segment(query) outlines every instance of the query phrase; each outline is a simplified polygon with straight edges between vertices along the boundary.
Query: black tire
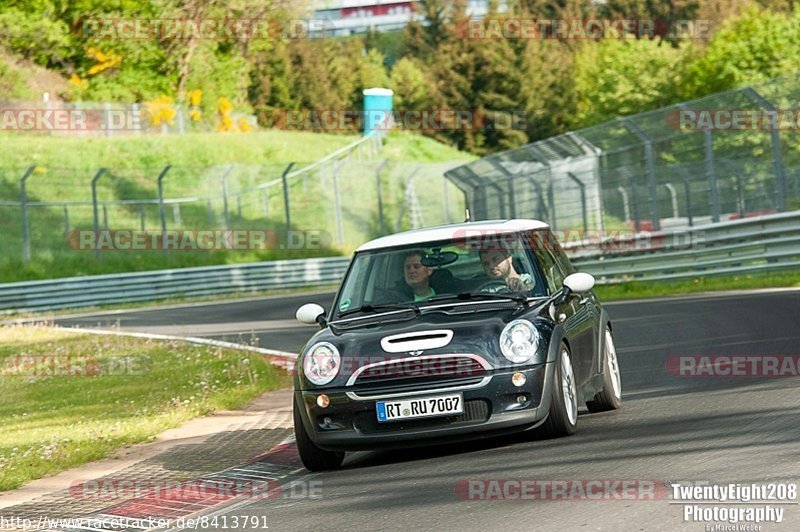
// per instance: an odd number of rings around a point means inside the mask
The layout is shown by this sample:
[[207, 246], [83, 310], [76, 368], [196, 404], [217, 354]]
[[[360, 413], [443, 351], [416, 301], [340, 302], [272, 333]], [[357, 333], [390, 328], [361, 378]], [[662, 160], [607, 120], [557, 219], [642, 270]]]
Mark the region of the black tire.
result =
[[590, 400], [585, 403], [590, 412], [595, 413], [619, 409], [621, 405], [621, 380], [618, 362], [612, 334], [610, 329], [606, 327], [605, 336], [605, 345], [603, 363], [603, 389], [599, 392]]
[[306, 469], [313, 472], [337, 469], [341, 466], [345, 456], [345, 452], [328, 451], [321, 449], [315, 445], [308, 435], [302, 420], [296, 401], [293, 401], [293, 415], [294, 429], [297, 447], [302, 462]]
[[[577, 388], [568, 347], [562, 342], [559, 347], [559, 352], [556, 362], [549, 413], [547, 418], [540, 428], [540, 433], [547, 437], [558, 437], [572, 435], [577, 429]], [[562, 366], [563, 364], [569, 369], [571, 386], [571, 400], [569, 406], [565, 397], [565, 377]]]

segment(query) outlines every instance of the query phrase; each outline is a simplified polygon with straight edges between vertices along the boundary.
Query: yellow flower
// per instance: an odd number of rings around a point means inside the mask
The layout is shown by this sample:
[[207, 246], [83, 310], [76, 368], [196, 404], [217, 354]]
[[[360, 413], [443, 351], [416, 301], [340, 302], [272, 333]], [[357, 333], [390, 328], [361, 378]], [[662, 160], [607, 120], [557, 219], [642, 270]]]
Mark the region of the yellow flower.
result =
[[202, 114], [200, 110], [196, 109], [192, 109], [189, 113], [190, 119], [195, 122], [200, 121]]
[[47, 172], [47, 168], [42, 166], [37, 165], [36, 167], [35, 165], [33, 172], [39, 174], [43, 174]]
[[233, 108], [231, 103], [226, 97], [221, 97], [218, 101], [218, 109], [220, 113], [225, 114], [230, 112]]
[[223, 113], [220, 118], [220, 123], [218, 127], [218, 131], [224, 132], [233, 130], [233, 122], [229, 114]]
[[144, 102], [146, 110], [151, 122], [155, 126], [159, 125], [163, 122], [172, 125], [176, 112], [176, 111], [173, 105], [174, 102], [172, 98], [164, 95], [152, 101]]
[[241, 118], [238, 123], [238, 127], [241, 132], [249, 132], [253, 129], [245, 118]]
[[69, 80], [70, 83], [81, 89], [87, 89], [89, 84], [88, 80], [84, 80], [80, 78], [77, 74], [72, 74]]
[[199, 88], [195, 90], [189, 91], [187, 95], [191, 106], [199, 106], [202, 101], [202, 92]]
[[98, 49], [90, 46], [87, 50], [87, 55], [96, 61], [97, 63], [88, 70], [88, 75], [93, 75], [114, 67], [120, 63], [122, 59], [122, 55], [113, 52], [105, 53]]

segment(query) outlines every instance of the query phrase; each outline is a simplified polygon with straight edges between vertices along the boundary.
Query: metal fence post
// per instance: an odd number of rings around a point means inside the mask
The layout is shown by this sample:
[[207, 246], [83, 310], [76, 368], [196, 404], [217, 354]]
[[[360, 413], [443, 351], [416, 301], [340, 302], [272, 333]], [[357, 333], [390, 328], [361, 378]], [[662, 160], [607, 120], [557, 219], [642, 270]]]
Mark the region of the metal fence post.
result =
[[97, 244], [97, 240], [99, 239], [99, 218], [97, 194], [96, 186], [98, 181], [107, 170], [105, 168], [101, 168], [96, 174], [92, 180], [91, 184], [93, 208], [93, 226], [95, 234], [95, 255], [96, 259], [100, 259], [100, 248]]
[[706, 164], [709, 182], [712, 222], [719, 222], [721, 215], [721, 207], [716, 172], [716, 168], [713, 149], [713, 141], [711, 129], [706, 129], [704, 133], [705, 152]]
[[383, 208], [381, 188], [381, 174], [382, 170], [388, 162], [388, 160], [383, 160], [378, 166], [376, 170], [376, 185], [377, 191], [378, 213], [380, 235], [383, 236], [385, 233]]
[[335, 218], [337, 229], [337, 241], [340, 246], [343, 245], [343, 230], [341, 208], [338, 185], [339, 170], [344, 161], [340, 160], [334, 165], [333, 178], [334, 204], [335, 212]]
[[[620, 119], [626, 127], [642, 142], [645, 153], [645, 161], [650, 197], [652, 225], [654, 230], [660, 230], [660, 217], [657, 194], [657, 184], [652, 143], [651, 139], [644, 132], [640, 127], [630, 120], [626, 118]], [[637, 221], [637, 231], [638, 229], [638, 219]]]
[[[779, 212], [785, 212], [785, 200], [787, 195], [785, 173], [782, 161], [780, 136], [776, 126], [770, 129], [770, 140], [772, 152], [772, 160], [775, 177], [775, 192], [776, 210]], [[774, 105], [757, 92], [751, 87], [741, 89], [750, 99], [769, 111], [776, 113], [777, 111]]]
[[166, 242], [167, 226], [163, 192], [163, 179], [171, 168], [171, 165], [167, 165], [161, 172], [157, 179], [159, 210], [161, 222], [162, 236], [162, 248], [166, 256], [168, 254], [167, 241]]
[[449, 197], [448, 180], [445, 178], [443, 178], [443, 197], [444, 207], [445, 221], [447, 224], [451, 223], [451, 218], [449, 204]]
[[261, 192], [263, 207], [265, 217], [269, 215], [269, 204], [268, 195], [267, 191], [262, 189]]
[[688, 223], [689, 227], [693, 227], [693, 219], [691, 198], [690, 179], [686, 177], [683, 178], [685, 197], [686, 195], [686, 207], [687, 211]]
[[20, 181], [20, 202], [22, 222], [23, 250], [23, 262], [29, 262], [31, 257], [29, 224], [27, 214], [27, 202], [26, 181], [32, 174], [36, 166], [32, 166], [27, 169]]
[[65, 238], [69, 238], [70, 227], [69, 214], [68, 207], [64, 205], [64, 212], [65, 234]]
[[145, 216], [144, 207], [143, 205], [139, 205], [138, 209], [140, 220], [140, 229], [143, 233], [145, 230]]
[[588, 217], [586, 199], [586, 190], [585, 192], [586, 185], [576, 176], [571, 172], [567, 172], [567, 176], [575, 182], [579, 186], [582, 210], [582, 219], [584, 231], [584, 234], [588, 233]]
[[291, 215], [290, 198], [288, 184], [288, 175], [295, 163], [291, 161], [287, 166], [281, 176], [283, 191], [284, 205], [286, 226], [287, 238], [287, 243], [290, 243], [291, 219]]
[[673, 211], [673, 217], [677, 219], [679, 216], [677, 193], [676, 188], [671, 183], [667, 183], [664, 185], [670, 193], [672, 209]]
[[623, 203], [623, 210], [625, 221], [630, 221], [631, 219], [630, 205], [628, 197], [627, 191], [622, 185], [616, 188], [620, 193], [622, 197]]
[[222, 176], [223, 205], [223, 209], [225, 225], [225, 230], [230, 230], [230, 219], [228, 205], [227, 182], [227, 177], [233, 169], [235, 165], [230, 165], [227, 169]]

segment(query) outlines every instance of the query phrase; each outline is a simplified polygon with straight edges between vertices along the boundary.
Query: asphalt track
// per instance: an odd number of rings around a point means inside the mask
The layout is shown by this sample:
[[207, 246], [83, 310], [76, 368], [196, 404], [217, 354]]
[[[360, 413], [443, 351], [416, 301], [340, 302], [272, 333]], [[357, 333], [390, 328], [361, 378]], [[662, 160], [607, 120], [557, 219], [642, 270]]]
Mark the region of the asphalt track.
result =
[[[560, 439], [540, 439], [528, 433], [458, 445], [402, 451], [351, 453], [340, 471], [302, 476], [299, 481], [321, 481], [320, 497], [298, 497], [257, 501], [224, 510], [219, 516], [262, 516], [273, 530], [706, 530], [706, 522], [683, 521], [684, 505], [671, 500], [671, 490], [659, 488], [672, 482], [704, 484], [800, 482], [800, 396], [797, 377], [780, 378], [677, 376], [666, 370], [670, 357], [693, 355], [800, 355], [800, 291], [771, 292], [611, 304], [607, 306], [612, 317], [623, 380], [624, 407], [615, 413], [591, 414], [581, 410], [577, 435]], [[101, 326], [118, 325], [124, 330], [197, 335], [236, 341], [256, 340], [260, 346], [296, 352], [315, 329], [292, 323], [294, 311], [302, 302], [313, 301], [329, 307], [331, 295], [308, 295], [79, 317], [57, 320], [64, 325]], [[464, 487], [468, 480], [568, 481], [571, 490], [593, 480], [636, 481], [641, 496], [613, 501], [616, 489], [604, 490], [612, 501], [550, 495], [550, 500], [528, 494], [524, 500], [485, 500], [492, 487], [515, 485], [485, 482], [471, 495]], [[761, 523], [761, 530], [800, 530], [800, 509], [795, 503], [770, 505], [784, 510], [782, 524]], [[721, 507], [755, 508], [753, 504], [717, 504]], [[648, 495], [650, 482], [657, 487], [654, 498]], [[518, 489], [508, 493], [519, 499]]]

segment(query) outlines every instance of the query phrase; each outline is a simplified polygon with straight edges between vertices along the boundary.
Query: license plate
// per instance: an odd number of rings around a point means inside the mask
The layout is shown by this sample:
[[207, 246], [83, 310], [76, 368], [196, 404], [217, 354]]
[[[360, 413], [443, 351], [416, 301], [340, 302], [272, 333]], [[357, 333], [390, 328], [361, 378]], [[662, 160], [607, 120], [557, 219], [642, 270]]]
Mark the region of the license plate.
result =
[[379, 422], [388, 422], [398, 420], [442, 416], [463, 413], [463, 398], [461, 393], [454, 394], [389, 401], [376, 401], [377, 418]]

